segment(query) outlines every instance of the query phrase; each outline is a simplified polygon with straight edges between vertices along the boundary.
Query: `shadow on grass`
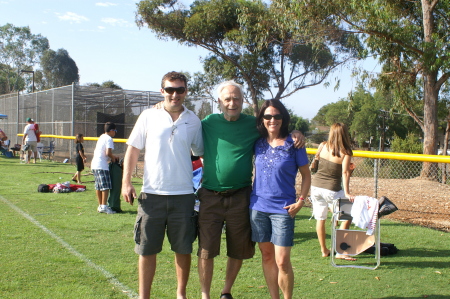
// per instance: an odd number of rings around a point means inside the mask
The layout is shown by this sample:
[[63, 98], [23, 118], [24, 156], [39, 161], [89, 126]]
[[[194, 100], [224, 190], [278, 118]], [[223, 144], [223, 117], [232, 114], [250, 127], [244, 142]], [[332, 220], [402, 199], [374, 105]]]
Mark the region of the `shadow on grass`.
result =
[[391, 299], [389, 298], [396, 299], [400, 298], [405, 299], [413, 299], [426, 298], [433, 299], [438, 298], [436, 299], [443, 298], [449, 298], [449, 296], [447, 295], [441, 295], [426, 294], [418, 296], [412, 297], [407, 297], [393, 296], [381, 297], [377, 297], [375, 298]]
[[[294, 245], [296, 244], [300, 244], [305, 241], [308, 241], [312, 239], [317, 239], [317, 235], [315, 231], [313, 232], [298, 232], [294, 233]], [[328, 238], [330, 237], [328, 236], [327, 236]]]
[[123, 215], [127, 214], [132, 215], [137, 215], [137, 210], [129, 210], [125, 211], [123, 209], [121, 213], [117, 213], [119, 214], [123, 214]]

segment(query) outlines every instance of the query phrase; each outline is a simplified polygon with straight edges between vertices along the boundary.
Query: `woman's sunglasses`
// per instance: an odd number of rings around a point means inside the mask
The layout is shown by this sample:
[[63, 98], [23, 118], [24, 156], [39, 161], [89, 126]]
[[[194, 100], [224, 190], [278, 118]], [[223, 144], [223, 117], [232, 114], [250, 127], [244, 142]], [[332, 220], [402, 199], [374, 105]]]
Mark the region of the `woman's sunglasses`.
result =
[[180, 87], [176, 88], [172, 87], [166, 87], [162, 89], [166, 90], [164, 91], [171, 95], [175, 92], [178, 94], [184, 94], [186, 90], [186, 88], [184, 87]]
[[267, 114], [263, 115], [263, 118], [266, 120], [271, 120], [273, 118], [276, 120], [281, 120], [283, 118], [282, 114], [270, 115], [271, 114]]

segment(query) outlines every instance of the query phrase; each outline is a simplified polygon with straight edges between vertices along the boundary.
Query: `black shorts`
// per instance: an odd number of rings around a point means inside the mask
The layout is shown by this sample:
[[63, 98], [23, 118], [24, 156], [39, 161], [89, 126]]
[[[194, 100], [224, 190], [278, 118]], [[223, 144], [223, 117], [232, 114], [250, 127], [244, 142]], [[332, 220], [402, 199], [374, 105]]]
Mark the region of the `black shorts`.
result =
[[75, 161], [76, 161], [77, 172], [78, 171], [83, 171], [84, 169], [84, 163], [82, 158], [80, 157], [82, 156], [77, 156]]

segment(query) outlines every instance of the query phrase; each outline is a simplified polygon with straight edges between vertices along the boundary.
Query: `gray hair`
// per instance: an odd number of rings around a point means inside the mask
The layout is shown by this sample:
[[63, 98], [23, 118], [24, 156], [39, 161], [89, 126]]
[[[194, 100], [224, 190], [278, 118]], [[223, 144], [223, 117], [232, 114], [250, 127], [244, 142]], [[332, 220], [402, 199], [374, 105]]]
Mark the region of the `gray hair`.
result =
[[218, 97], [220, 98], [220, 94], [225, 87], [229, 86], [233, 86], [238, 88], [240, 92], [243, 101], [244, 95], [243, 89], [242, 85], [237, 83], [233, 80], [228, 80], [230, 81], [225, 81], [219, 84], [217, 88]]

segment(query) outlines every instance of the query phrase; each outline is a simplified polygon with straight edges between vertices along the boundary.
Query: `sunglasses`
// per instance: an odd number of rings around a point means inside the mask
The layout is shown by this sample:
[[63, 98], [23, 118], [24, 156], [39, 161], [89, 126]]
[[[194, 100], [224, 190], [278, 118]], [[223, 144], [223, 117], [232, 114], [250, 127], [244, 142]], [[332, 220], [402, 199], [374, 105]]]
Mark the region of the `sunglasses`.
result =
[[186, 90], [186, 88], [184, 87], [180, 87], [176, 88], [172, 87], [166, 87], [162, 89], [166, 90], [164, 91], [171, 95], [175, 92], [178, 94], [184, 94]]
[[282, 114], [270, 115], [271, 114], [267, 114], [263, 115], [263, 118], [266, 120], [271, 120], [273, 118], [276, 120], [281, 120], [283, 118]]

